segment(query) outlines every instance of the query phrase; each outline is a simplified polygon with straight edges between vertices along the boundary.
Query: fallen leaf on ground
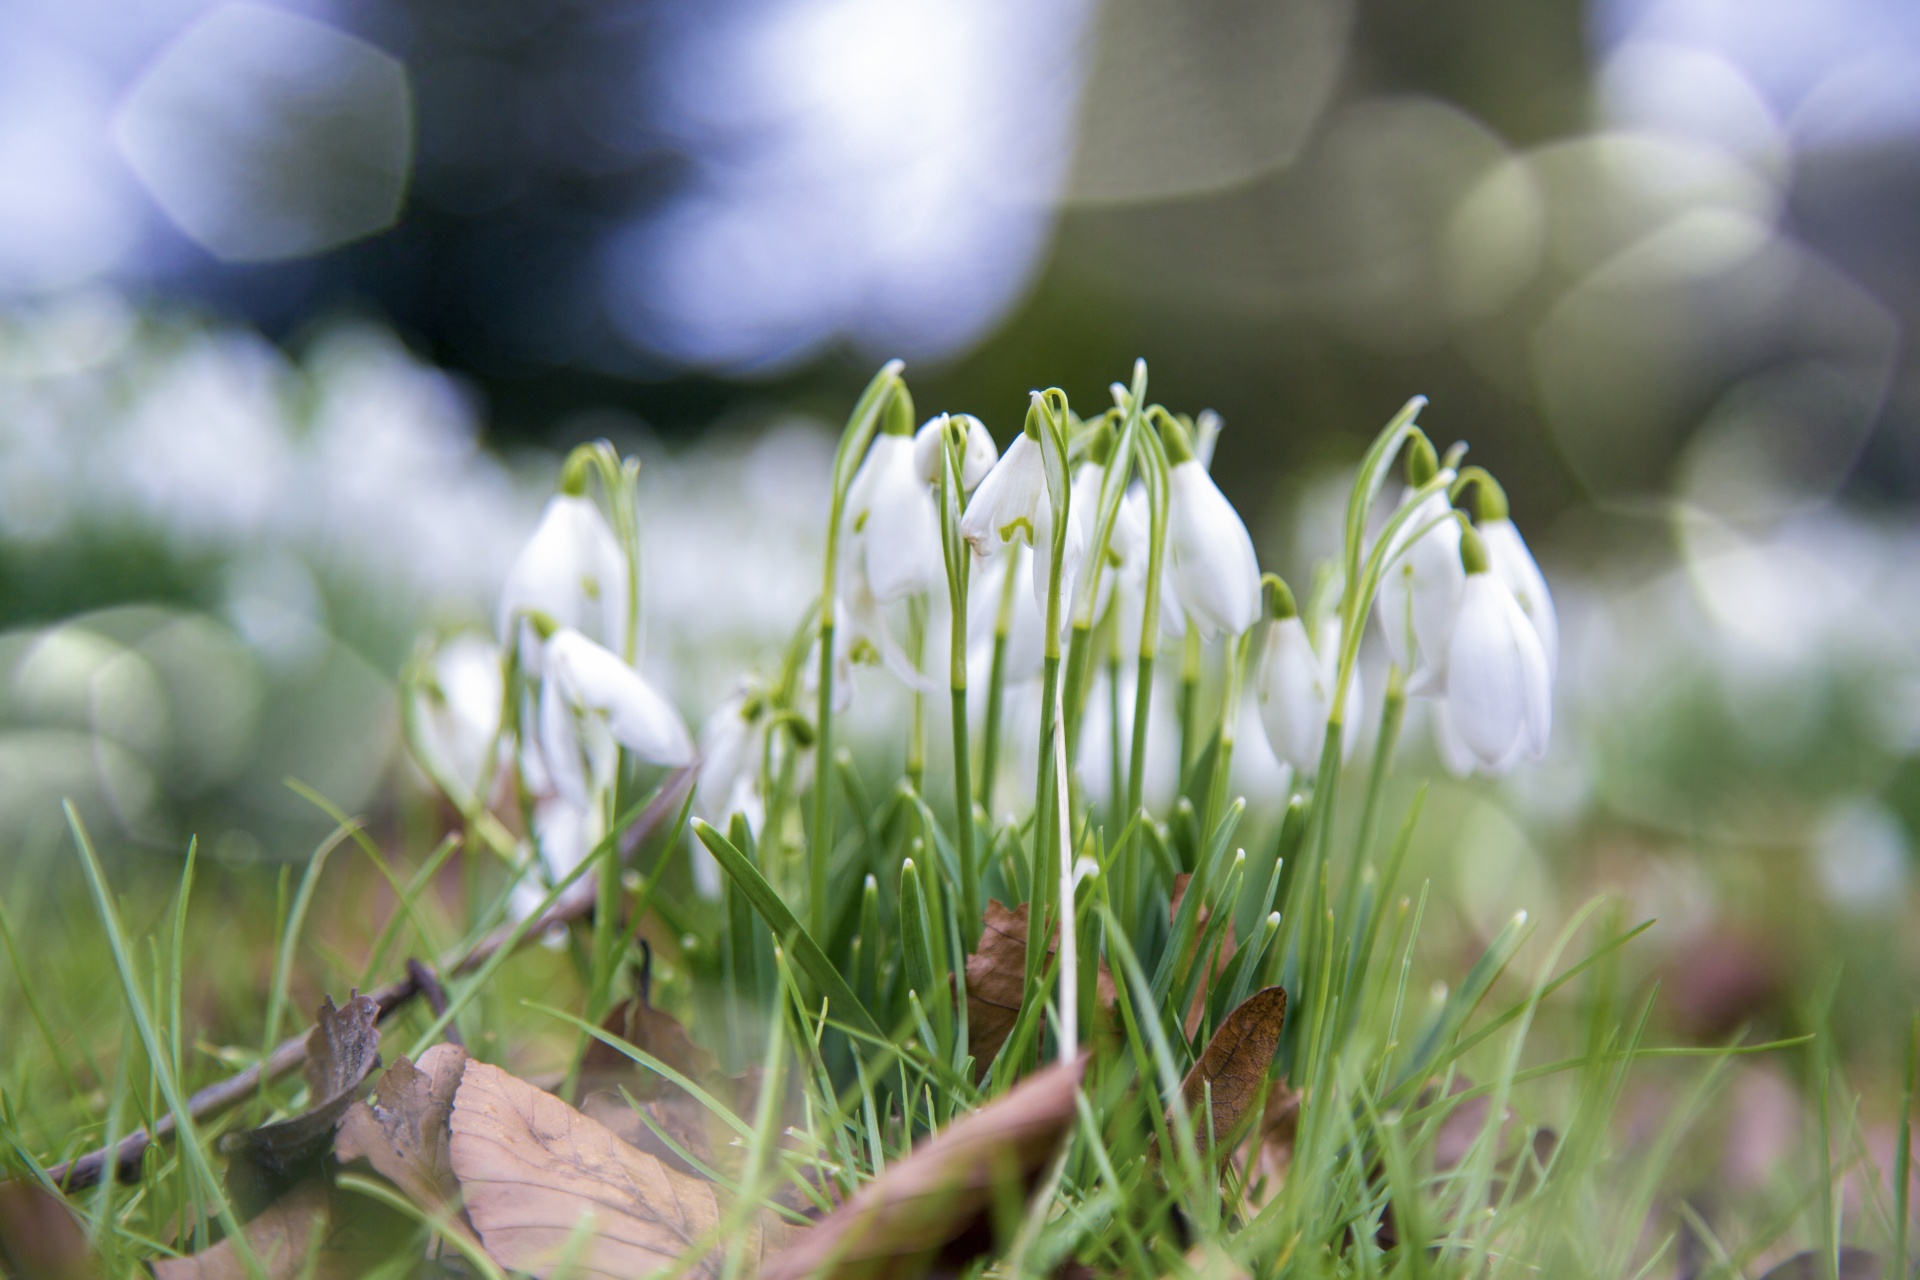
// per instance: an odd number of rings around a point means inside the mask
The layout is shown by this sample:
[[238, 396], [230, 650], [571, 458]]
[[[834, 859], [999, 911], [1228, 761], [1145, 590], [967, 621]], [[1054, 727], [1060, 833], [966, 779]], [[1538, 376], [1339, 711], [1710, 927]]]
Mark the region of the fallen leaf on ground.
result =
[[15, 1180], [0, 1183], [0, 1275], [17, 1276], [27, 1280], [80, 1280], [98, 1274], [83, 1228], [65, 1202], [40, 1186]]
[[[978, 1075], [983, 1076], [1015, 1027], [1024, 997], [1029, 905], [1025, 904], [1011, 910], [995, 899], [987, 902], [980, 941], [975, 952], [967, 957], [965, 968], [969, 1043]], [[1117, 999], [1111, 972], [1102, 958], [1096, 977], [1097, 1000], [1102, 1009], [1112, 1009]], [[1049, 939], [1048, 955], [1057, 954], [1058, 936]]]
[[[261, 1269], [262, 1280], [357, 1280], [392, 1257], [415, 1227], [395, 1211], [361, 1197], [338, 1194], [318, 1177], [301, 1181], [268, 1208], [244, 1224], [241, 1231]], [[251, 1280], [250, 1273], [229, 1240], [224, 1240], [195, 1255], [170, 1259], [156, 1259], [149, 1264], [156, 1280]]]
[[403, 1056], [376, 1082], [374, 1102], [356, 1101], [345, 1111], [335, 1142], [335, 1156], [343, 1163], [362, 1159], [430, 1216], [448, 1221], [451, 1229], [470, 1235], [459, 1209], [459, 1185], [453, 1174], [449, 1156], [450, 1122], [454, 1098], [468, 1057], [463, 1047], [439, 1043], [423, 1053], [417, 1066]]
[[1243, 1182], [1249, 1187], [1249, 1202], [1257, 1207], [1265, 1204], [1269, 1196], [1277, 1191], [1282, 1184], [1290, 1167], [1296, 1141], [1303, 1095], [1282, 1081], [1276, 1083], [1269, 1091], [1260, 1121], [1257, 1140], [1242, 1150], [1241, 1169]]
[[371, 997], [356, 995], [338, 1009], [328, 997], [316, 1014], [316, 1024], [308, 1036], [306, 1074], [309, 1087], [308, 1109], [283, 1121], [225, 1135], [218, 1149], [231, 1157], [225, 1183], [242, 1216], [260, 1211], [294, 1183], [332, 1146], [335, 1128], [368, 1076], [379, 1066], [378, 1004]]
[[922, 1275], [935, 1260], [956, 1270], [992, 1246], [991, 1213], [997, 1192], [1016, 1191], [1022, 1204], [1076, 1118], [1074, 1095], [1087, 1064], [1085, 1056], [1038, 1071], [1003, 1096], [922, 1143], [817, 1225], [802, 1230], [790, 1245], [766, 1260], [758, 1280], [799, 1280], [803, 1277], [873, 1280]]
[[623, 1279], [676, 1263], [698, 1244], [708, 1251], [683, 1274], [704, 1277], [718, 1275], [725, 1259], [724, 1245], [739, 1239], [749, 1264], [761, 1254], [766, 1225], [756, 1215], [723, 1241], [713, 1237], [724, 1210], [711, 1183], [672, 1170], [557, 1098], [488, 1064], [469, 1060], [455, 1097], [451, 1126], [451, 1163], [464, 1195], [467, 1213], [489, 1254], [503, 1266], [545, 1277], [570, 1258], [569, 1275]]
[[[698, 1082], [718, 1074], [718, 1065], [713, 1055], [691, 1039], [683, 1025], [675, 1017], [651, 1006], [642, 996], [634, 996], [613, 1007], [600, 1028]], [[637, 1098], [658, 1097], [671, 1083], [605, 1042], [593, 1038], [581, 1060], [580, 1081], [583, 1091], [623, 1085]]]
[[[1885, 1263], [1877, 1253], [1863, 1249], [1844, 1247], [1839, 1250], [1837, 1273], [1839, 1280], [1881, 1280], [1885, 1273]], [[1806, 1252], [1794, 1256], [1766, 1272], [1760, 1280], [1825, 1280], [1829, 1274], [1826, 1258], [1815, 1252]]]
[[664, 1093], [659, 1097], [645, 1100], [635, 1097], [632, 1104], [617, 1090], [605, 1089], [590, 1093], [581, 1100], [580, 1112], [602, 1125], [627, 1144], [662, 1161], [668, 1167], [696, 1177], [700, 1173], [648, 1126], [647, 1118], [695, 1158], [713, 1168], [717, 1152], [713, 1126], [720, 1123], [703, 1103], [678, 1088]]
[[1228, 1014], [1182, 1082], [1182, 1095], [1193, 1124], [1196, 1143], [1204, 1148], [1208, 1141], [1207, 1117], [1200, 1110], [1210, 1097], [1212, 1141], [1222, 1158], [1231, 1153], [1256, 1102], [1277, 1051], [1286, 1011], [1286, 993], [1279, 985], [1258, 990]]

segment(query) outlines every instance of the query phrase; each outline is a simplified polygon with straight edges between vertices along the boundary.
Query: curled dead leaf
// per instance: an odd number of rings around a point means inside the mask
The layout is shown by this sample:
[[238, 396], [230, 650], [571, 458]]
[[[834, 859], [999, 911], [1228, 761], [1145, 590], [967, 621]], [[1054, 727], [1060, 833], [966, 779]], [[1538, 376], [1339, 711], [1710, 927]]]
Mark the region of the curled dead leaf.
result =
[[[1024, 998], [1029, 908], [1027, 903], [1011, 910], [997, 900], [990, 900], [985, 909], [981, 939], [974, 953], [967, 957], [965, 968], [969, 1045], [979, 1075], [983, 1076], [1015, 1027]], [[1112, 1009], [1117, 998], [1111, 973], [1102, 958], [1096, 977], [1097, 1002], [1102, 1009]], [[1056, 938], [1049, 940], [1048, 955], [1057, 954], [1058, 943]]]
[[404, 1216], [364, 1198], [338, 1193], [324, 1180], [310, 1176], [242, 1226], [242, 1233], [261, 1269], [256, 1278], [227, 1239], [201, 1252], [187, 1257], [155, 1260], [149, 1264], [156, 1280], [356, 1280], [392, 1258], [414, 1228]]
[[357, 1101], [346, 1110], [335, 1141], [335, 1157], [343, 1163], [362, 1159], [431, 1217], [449, 1222], [451, 1229], [471, 1235], [459, 1210], [459, 1187], [450, 1163], [450, 1115], [468, 1055], [462, 1047], [439, 1043], [423, 1053], [417, 1066], [403, 1056], [378, 1079], [373, 1102]]
[[818, 1224], [799, 1232], [791, 1245], [767, 1259], [758, 1280], [824, 1280], [883, 1280], [923, 1274], [935, 1260], [956, 1269], [993, 1246], [990, 1216], [996, 1197], [1015, 1191], [1022, 1202], [1076, 1119], [1074, 1096], [1087, 1064], [1084, 1056], [1040, 1070], [998, 1099], [923, 1142]]
[[372, 998], [356, 994], [337, 1009], [329, 996], [316, 1014], [316, 1024], [307, 1037], [306, 1076], [310, 1092], [307, 1110], [281, 1121], [223, 1136], [218, 1149], [231, 1157], [226, 1178], [227, 1189], [243, 1215], [259, 1212], [301, 1178], [332, 1146], [335, 1128], [367, 1078], [379, 1065], [378, 1005]]
[[621, 1280], [674, 1264], [697, 1249], [702, 1254], [683, 1274], [706, 1277], [720, 1274], [727, 1245], [738, 1242], [748, 1263], [759, 1258], [766, 1233], [757, 1215], [719, 1239], [723, 1208], [711, 1183], [682, 1174], [622, 1141], [602, 1125], [553, 1096], [488, 1064], [469, 1060], [456, 1093], [451, 1123], [451, 1165], [463, 1192], [468, 1216], [489, 1254], [503, 1266], [546, 1277], [567, 1260], [569, 1274]]
[[25, 1280], [81, 1280], [99, 1274], [83, 1228], [64, 1200], [37, 1185], [17, 1180], [0, 1182], [0, 1275], [21, 1277]]
[[1258, 990], [1228, 1014], [1182, 1082], [1182, 1095], [1194, 1126], [1196, 1142], [1205, 1148], [1209, 1140], [1209, 1114], [1201, 1109], [1210, 1100], [1211, 1140], [1222, 1159], [1233, 1151], [1263, 1086], [1278, 1049], [1286, 1008], [1286, 992], [1278, 985]]

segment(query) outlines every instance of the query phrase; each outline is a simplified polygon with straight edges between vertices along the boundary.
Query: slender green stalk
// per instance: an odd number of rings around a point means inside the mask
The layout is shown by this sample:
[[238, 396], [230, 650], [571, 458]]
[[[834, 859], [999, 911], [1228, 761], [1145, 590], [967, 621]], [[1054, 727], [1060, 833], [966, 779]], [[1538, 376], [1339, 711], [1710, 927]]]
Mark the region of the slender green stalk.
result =
[[1177, 697], [1177, 710], [1179, 730], [1179, 769], [1182, 780], [1195, 763], [1198, 746], [1196, 729], [1199, 684], [1201, 672], [1202, 642], [1196, 626], [1190, 618], [1182, 641], [1180, 679]]
[[1109, 795], [1116, 829], [1124, 825], [1127, 817], [1122, 806], [1125, 786], [1121, 722], [1122, 698], [1120, 690], [1120, 664], [1117, 645], [1113, 643], [1113, 637], [1110, 630], [1105, 667], [1108, 698]]
[[1904, 1079], [1898, 1135], [1893, 1174], [1895, 1198], [1893, 1262], [1889, 1272], [1893, 1277], [1908, 1276], [1910, 1188], [1912, 1145], [1912, 1110], [1920, 1075], [1920, 1014], [1911, 1022], [1907, 1039]]
[[1046, 948], [1046, 921], [1054, 900], [1051, 859], [1054, 825], [1055, 734], [1059, 731], [1061, 656], [1060, 647], [1065, 559], [1071, 513], [1065, 433], [1068, 413], [1064, 394], [1054, 390], [1035, 396], [1028, 426], [1037, 426], [1046, 476], [1046, 492], [1042, 500], [1050, 503], [1051, 531], [1047, 600], [1044, 615], [1043, 680], [1031, 860], [1031, 891], [1025, 972], [1029, 984], [1041, 974]]
[[905, 388], [898, 378], [903, 364], [896, 360], [885, 364], [866, 387], [851, 414], [836, 453], [825, 547], [820, 613], [816, 723], [814, 729], [816, 758], [812, 821], [808, 850], [809, 872], [808, 918], [811, 933], [824, 936], [827, 926], [827, 873], [832, 841], [834, 783], [831, 771], [834, 668], [840, 534], [848, 488], [878, 425], [883, 407]]
[[[924, 693], [916, 686], [912, 692], [909, 732], [905, 757], [904, 775], [917, 793], [924, 788], [926, 724], [926, 701]], [[907, 652], [915, 672], [921, 672], [924, 667], [926, 620], [926, 600], [916, 597], [908, 601], [908, 629]]]
[[978, 937], [982, 916], [976, 851], [967, 702], [967, 642], [968, 600], [972, 555], [960, 532], [965, 429], [950, 422], [942, 440], [942, 466], [938, 492], [943, 551], [949, 590], [950, 622], [949, 665], [956, 829], [960, 878], [960, 929], [966, 949], [971, 950]]
[[1091, 629], [1076, 621], [1071, 628], [1066, 658], [1062, 711], [1066, 754], [1070, 762], [1078, 759], [1079, 729], [1084, 698], [1091, 643]]
[[1230, 774], [1244, 671], [1252, 635], [1251, 631], [1236, 637], [1229, 637], [1224, 644], [1225, 687], [1220, 714], [1220, 744], [1208, 797], [1202, 830], [1209, 834], [1223, 809], [1230, 789]]

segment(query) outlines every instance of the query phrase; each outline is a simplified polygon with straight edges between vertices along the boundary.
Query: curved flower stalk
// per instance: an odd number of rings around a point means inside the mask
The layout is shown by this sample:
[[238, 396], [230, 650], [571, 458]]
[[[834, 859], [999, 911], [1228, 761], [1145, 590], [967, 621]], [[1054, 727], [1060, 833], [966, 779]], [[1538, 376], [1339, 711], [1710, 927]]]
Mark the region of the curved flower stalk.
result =
[[1449, 685], [1441, 720], [1443, 741], [1449, 734], [1462, 753], [1449, 752], [1451, 765], [1470, 759], [1477, 770], [1495, 776], [1510, 770], [1522, 757], [1538, 758], [1545, 750], [1551, 725], [1551, 674], [1537, 630], [1503, 580], [1491, 571], [1487, 546], [1476, 530], [1465, 528], [1459, 543], [1466, 582], [1449, 646]]

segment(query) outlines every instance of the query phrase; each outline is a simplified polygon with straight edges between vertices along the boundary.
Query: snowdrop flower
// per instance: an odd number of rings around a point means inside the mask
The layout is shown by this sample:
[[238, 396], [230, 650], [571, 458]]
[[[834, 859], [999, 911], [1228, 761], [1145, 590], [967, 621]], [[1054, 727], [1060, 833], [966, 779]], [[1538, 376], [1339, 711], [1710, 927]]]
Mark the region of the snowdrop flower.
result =
[[1477, 532], [1463, 529], [1460, 544], [1465, 583], [1447, 654], [1448, 680], [1441, 730], [1444, 755], [1455, 745], [1465, 751], [1448, 762], [1455, 765], [1468, 758], [1482, 772], [1496, 776], [1508, 770], [1523, 756], [1536, 758], [1545, 751], [1551, 723], [1551, 678], [1539, 636], [1506, 584], [1490, 570], [1488, 550]]
[[879, 663], [906, 686], [923, 693], [939, 692], [938, 686], [917, 668], [891, 632], [882, 606], [869, 587], [864, 572], [848, 573], [837, 600], [834, 640], [835, 662], [833, 709], [837, 714], [850, 708], [854, 694], [853, 665]]
[[1171, 467], [1169, 495], [1169, 566], [1174, 593], [1190, 619], [1207, 635], [1242, 633], [1253, 625], [1260, 613], [1260, 577], [1253, 543], [1242, 520], [1193, 453], [1185, 428], [1170, 418], [1164, 423], [1164, 442]]
[[917, 467], [915, 438], [904, 429], [895, 431], [895, 416], [889, 415], [888, 429], [875, 437], [847, 492], [847, 516], [855, 571], [862, 572], [875, 599], [883, 605], [930, 590], [943, 566], [936, 509], [930, 489]]
[[[546, 874], [545, 884], [537, 879], [525, 879], [515, 886], [510, 902], [510, 912], [515, 921], [532, 915], [546, 895], [546, 885], [564, 878], [582, 862], [605, 835], [603, 815], [597, 806], [582, 806], [563, 796], [552, 794], [535, 799], [531, 818], [531, 825], [536, 847]], [[565, 938], [564, 928], [558, 928], [545, 941], [551, 946], [559, 946]]]
[[[1146, 498], [1143, 488], [1136, 482], [1123, 494], [1111, 530], [1093, 612], [1095, 620], [1104, 615], [1117, 587], [1123, 582], [1136, 590], [1144, 583], [1149, 532]], [[1093, 547], [1100, 511], [1100, 493], [1115, 440], [1111, 424], [1102, 423], [1089, 447], [1087, 459], [1073, 472], [1070, 505], [1084, 548]]]
[[[1023, 430], [987, 473], [971, 496], [960, 523], [960, 533], [982, 559], [1016, 540], [1039, 546], [1035, 522], [1039, 509], [1048, 503], [1042, 447], [1033, 432]], [[1030, 424], [1037, 410], [1029, 414]]]
[[1485, 545], [1491, 573], [1505, 584], [1534, 628], [1547, 664], [1550, 679], [1557, 669], [1558, 645], [1557, 615], [1546, 581], [1518, 530], [1511, 521], [1506, 494], [1496, 481], [1481, 469], [1469, 467], [1476, 489], [1476, 529]]
[[677, 710], [638, 673], [615, 654], [571, 627], [561, 627], [546, 638], [537, 728], [540, 757], [555, 792], [582, 808], [594, 808], [598, 795], [610, 785], [618, 747], [623, 746], [648, 763], [677, 766], [691, 762], [695, 754], [692, 740]]
[[[1337, 679], [1339, 630], [1337, 620], [1329, 619], [1331, 627], [1323, 625], [1316, 645], [1298, 614], [1293, 596], [1284, 582], [1273, 574], [1262, 579], [1263, 604], [1268, 626], [1257, 673], [1255, 690], [1261, 721], [1274, 756], [1303, 778], [1317, 773], [1332, 705], [1332, 691]], [[1349, 677], [1348, 706], [1356, 706], [1359, 696], [1357, 668]], [[1344, 735], [1344, 752], [1350, 755], [1356, 735]]]
[[[1460, 553], [1461, 529], [1444, 494], [1434, 493], [1425, 498], [1396, 534], [1378, 596], [1378, 611], [1391, 661], [1408, 674], [1408, 690], [1413, 693], [1440, 696], [1446, 689], [1448, 644], [1464, 584]], [[1416, 436], [1408, 456], [1407, 479], [1410, 487], [1415, 490], [1440, 474], [1436, 453], [1424, 436]]]
[[745, 813], [751, 826], [757, 829], [763, 812], [759, 789], [761, 747], [765, 739], [766, 704], [761, 693], [743, 684], [714, 710], [700, 730], [700, 767], [694, 791], [694, 809], [706, 820], [720, 827], [735, 813]]
[[459, 801], [475, 799], [492, 752], [498, 745], [503, 687], [500, 649], [490, 638], [474, 633], [462, 633], [437, 646], [423, 676], [412, 688], [414, 734], [412, 744], [434, 782], [460, 788]]
[[924, 423], [914, 437], [914, 460], [916, 471], [929, 486], [938, 484], [943, 473], [942, 452], [944, 430], [949, 421], [965, 426], [966, 442], [961, 461], [960, 483], [963, 491], [972, 492], [993, 468], [998, 458], [997, 447], [986, 427], [977, 417], [969, 414], [942, 414]]
[[535, 610], [562, 625], [583, 631], [616, 653], [625, 653], [629, 618], [629, 568], [627, 556], [599, 510], [583, 491], [561, 492], [550, 499], [535, 530], [510, 567], [499, 599], [498, 632], [504, 644], [511, 636], [516, 618]]

